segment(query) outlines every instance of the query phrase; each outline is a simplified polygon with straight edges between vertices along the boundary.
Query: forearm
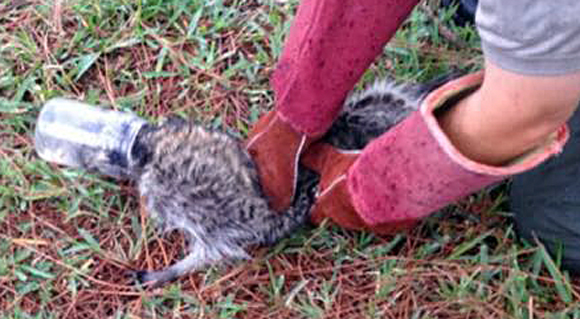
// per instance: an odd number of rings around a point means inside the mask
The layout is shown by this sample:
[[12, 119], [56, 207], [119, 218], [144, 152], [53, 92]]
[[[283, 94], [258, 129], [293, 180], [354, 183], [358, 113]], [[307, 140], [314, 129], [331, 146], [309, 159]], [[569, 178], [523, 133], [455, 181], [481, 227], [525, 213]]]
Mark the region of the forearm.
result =
[[501, 165], [530, 150], [542, 143], [559, 127], [569, 119], [575, 110], [580, 99], [580, 73], [560, 76], [525, 76], [503, 70], [487, 61], [484, 82], [479, 89], [459, 102], [440, 118], [441, 126], [452, 142], [464, 155], [473, 160], [490, 165]]

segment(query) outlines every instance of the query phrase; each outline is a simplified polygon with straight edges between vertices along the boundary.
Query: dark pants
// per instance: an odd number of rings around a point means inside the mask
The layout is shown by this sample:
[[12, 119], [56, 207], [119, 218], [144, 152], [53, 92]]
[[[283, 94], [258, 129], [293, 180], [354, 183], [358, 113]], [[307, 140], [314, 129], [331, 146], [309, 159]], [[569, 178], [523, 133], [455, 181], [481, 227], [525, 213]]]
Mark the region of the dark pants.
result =
[[580, 111], [576, 112], [568, 123], [571, 130], [570, 138], [561, 154], [549, 160], [535, 169], [515, 177], [512, 184], [510, 198], [511, 208], [514, 212], [518, 234], [523, 238], [532, 242], [535, 234], [553, 255], [561, 247], [563, 254], [562, 265], [572, 273], [580, 276]]

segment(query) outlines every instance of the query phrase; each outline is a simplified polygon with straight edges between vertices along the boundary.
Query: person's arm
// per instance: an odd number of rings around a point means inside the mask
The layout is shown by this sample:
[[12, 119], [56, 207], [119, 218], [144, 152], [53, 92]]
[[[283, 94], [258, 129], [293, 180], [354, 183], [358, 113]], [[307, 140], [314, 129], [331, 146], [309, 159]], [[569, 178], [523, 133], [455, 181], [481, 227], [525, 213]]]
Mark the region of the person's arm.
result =
[[461, 101], [453, 108], [442, 116], [440, 120], [441, 126], [455, 146], [466, 156], [475, 161], [491, 165], [501, 165], [530, 150], [542, 143], [571, 117], [580, 100], [580, 72], [555, 76], [542, 76], [522, 75], [502, 69], [486, 60], [484, 81], [480, 89]]
[[275, 109], [260, 118], [250, 132], [246, 141], [246, 147], [257, 166], [262, 187], [274, 210], [283, 211], [289, 207], [294, 196], [297, 178], [298, 159], [311, 143], [319, 138], [328, 130], [341, 108], [343, 100], [371, 63], [382, 51], [385, 44], [409, 14], [419, 0], [358, 0], [354, 1], [332, 0], [301, 0], [281, 56], [271, 79], [276, 101]]
[[514, 1], [480, 0], [476, 20], [486, 61], [485, 74], [475, 73], [449, 82], [427, 95], [419, 109], [387, 132], [367, 145], [360, 154], [345, 154], [325, 146], [310, 149], [303, 159], [303, 164], [321, 173], [320, 193], [317, 199], [313, 214], [315, 221], [327, 216], [338, 224], [357, 229], [368, 229], [382, 233], [390, 233], [410, 227], [429, 214], [462, 197], [505, 178], [532, 169], [553, 155], [561, 152], [569, 134], [566, 122], [574, 111], [580, 97], [580, 25], [578, 18], [580, 2], [571, 0], [547, 1], [523, 0]]

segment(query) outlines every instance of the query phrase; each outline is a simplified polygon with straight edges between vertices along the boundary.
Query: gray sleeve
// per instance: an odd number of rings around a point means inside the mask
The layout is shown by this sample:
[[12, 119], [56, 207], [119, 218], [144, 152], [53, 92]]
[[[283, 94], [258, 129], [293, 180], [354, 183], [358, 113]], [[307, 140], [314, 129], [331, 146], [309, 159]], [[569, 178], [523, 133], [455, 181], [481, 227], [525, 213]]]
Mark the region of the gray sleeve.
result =
[[580, 0], [480, 0], [476, 16], [476, 25], [481, 38], [482, 46], [486, 58], [500, 67], [517, 73], [533, 75], [560, 75], [574, 72], [580, 70]]

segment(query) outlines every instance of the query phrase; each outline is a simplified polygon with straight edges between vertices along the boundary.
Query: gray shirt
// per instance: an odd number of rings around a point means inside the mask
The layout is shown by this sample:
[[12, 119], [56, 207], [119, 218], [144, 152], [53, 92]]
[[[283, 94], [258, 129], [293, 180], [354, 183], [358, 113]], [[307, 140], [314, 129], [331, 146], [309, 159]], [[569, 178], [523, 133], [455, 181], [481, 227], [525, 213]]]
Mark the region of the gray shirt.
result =
[[476, 24], [481, 38], [483, 50], [487, 59], [504, 69], [518, 73], [532, 75], [559, 75], [571, 73], [580, 70], [580, 0], [480, 0], [476, 16]]

